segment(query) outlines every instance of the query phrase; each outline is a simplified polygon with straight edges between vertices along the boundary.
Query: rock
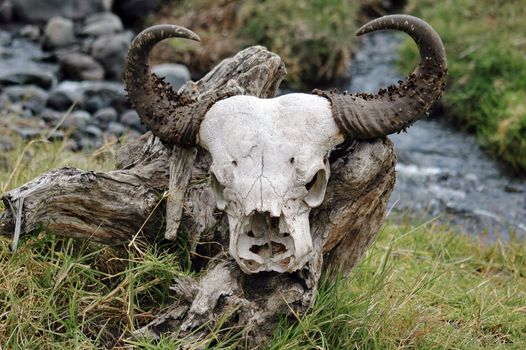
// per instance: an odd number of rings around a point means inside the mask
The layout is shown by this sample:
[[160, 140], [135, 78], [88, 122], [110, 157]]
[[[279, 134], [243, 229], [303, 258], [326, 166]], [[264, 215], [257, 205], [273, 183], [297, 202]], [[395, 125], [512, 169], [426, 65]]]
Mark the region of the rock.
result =
[[15, 18], [23, 22], [36, 23], [42, 23], [56, 16], [60, 16], [72, 19], [81, 19], [92, 13], [102, 12], [111, 9], [113, 0], [12, 0], [14, 13]]
[[50, 88], [56, 82], [56, 78], [53, 72], [46, 69], [41, 66], [31, 62], [17, 63], [11, 65], [6, 61], [0, 63], [0, 85], [36, 85], [46, 89]]
[[42, 130], [37, 128], [27, 127], [15, 127], [12, 129], [24, 139], [29, 139], [33, 138], [40, 137], [42, 133]]
[[86, 18], [84, 26], [81, 31], [81, 34], [88, 35], [98, 36], [110, 34], [124, 30], [122, 22], [120, 18], [114, 14], [110, 12], [104, 12], [91, 15]]
[[74, 80], [102, 80], [105, 74], [104, 69], [95, 59], [88, 55], [78, 52], [70, 52], [59, 56], [60, 72], [64, 78]]
[[0, 94], [0, 110], [6, 109], [11, 103], [10, 99], [5, 95], [4, 94]]
[[62, 140], [64, 137], [64, 133], [61, 131], [54, 131], [53, 133], [49, 134], [44, 130], [40, 128], [26, 127], [14, 127], [13, 130], [20, 135], [23, 139], [31, 139], [35, 138], [44, 137], [49, 140]]
[[44, 46], [51, 49], [70, 45], [75, 42], [74, 28], [74, 24], [72, 20], [66, 18], [60, 17], [53, 17], [48, 21], [44, 30]]
[[15, 149], [15, 145], [12, 139], [10, 138], [5, 137], [1, 137], [0, 140], [0, 168], [4, 169], [8, 169], [11, 164], [11, 160], [6, 157], [7, 156], [2, 153], [4, 152], [11, 151]]
[[[70, 107], [73, 102], [77, 101], [79, 108], [84, 109], [92, 113], [99, 109], [110, 106], [116, 108], [127, 101], [123, 85], [117, 82], [99, 81], [84, 81], [80, 82], [74, 81], [64, 81], [51, 91], [47, 104], [51, 108], [59, 110], [65, 110]], [[97, 101], [94, 106], [93, 101]]]
[[123, 73], [124, 63], [130, 43], [134, 36], [132, 32], [128, 31], [120, 33], [101, 36], [95, 40], [91, 48], [91, 55], [103, 65], [107, 74], [107, 78], [114, 79], [120, 79]]
[[166, 82], [170, 83], [176, 91], [190, 79], [190, 73], [187, 67], [181, 64], [177, 64], [165, 63], [153, 67], [152, 70], [159, 78], [164, 77]]
[[82, 106], [87, 110], [92, 113], [96, 113], [97, 111], [106, 107], [107, 105], [102, 97], [97, 95], [92, 95], [94, 96], [90, 96], [83, 101]]
[[106, 129], [111, 122], [116, 122], [118, 117], [117, 112], [114, 108], [110, 107], [106, 107], [106, 108], [101, 109], [96, 112], [93, 117], [94, 119], [97, 123], [99, 125], [104, 129]]
[[90, 125], [85, 128], [83, 128], [84, 133], [90, 136], [95, 138], [99, 138], [102, 136], [102, 132], [100, 128], [96, 126], [92, 125]]
[[77, 145], [79, 149], [87, 150], [91, 150], [102, 147], [102, 143], [98, 138], [88, 137], [80, 137], [77, 141]]
[[20, 28], [18, 32], [20, 36], [27, 38], [33, 41], [35, 41], [39, 40], [41, 35], [41, 31], [39, 26], [35, 25], [28, 24]]
[[27, 86], [12, 86], [8, 87], [4, 90], [6, 94], [12, 102], [19, 102], [23, 107], [31, 110], [35, 114], [40, 114], [44, 110], [48, 97], [48, 93], [40, 87], [32, 85]]
[[120, 120], [123, 125], [141, 132], [142, 133], [146, 132], [146, 127], [142, 124], [140, 119], [136, 111], [134, 110], [128, 110], [121, 115], [121, 119]]
[[72, 95], [65, 91], [59, 90], [53, 90], [50, 94], [46, 103], [46, 106], [59, 111], [64, 111], [68, 109], [72, 105], [75, 100]]
[[117, 136], [121, 136], [122, 135], [126, 132], [126, 128], [121, 124], [116, 122], [110, 122], [107, 128], [107, 131], [112, 134]]
[[156, 11], [159, 7], [159, 0], [114, 0], [113, 12], [114, 12], [121, 17], [126, 24], [133, 24], [146, 18], [147, 15]]
[[12, 21], [13, 17], [13, 8], [12, 4], [10, 0], [0, 0], [0, 23], [8, 23]]
[[2, 111], [1, 111], [3, 115], [7, 115], [16, 116], [27, 119], [29, 119], [33, 118], [33, 114], [31, 110], [29, 109], [24, 108], [20, 103], [11, 103], [11, 102], [4, 106], [4, 107]]
[[0, 85], [37, 85], [46, 89], [50, 88], [56, 81], [57, 66], [53, 64], [44, 62], [50, 55], [43, 52], [40, 46], [24, 38], [17, 37], [4, 31], [0, 31], [0, 43], [1, 47], [0, 54]]
[[[5, 47], [3, 46], [7, 46], [11, 43], [13, 36], [10, 32], [4, 30], [0, 30], [0, 46]], [[4, 56], [6, 54], [2, 52], [2, 56]]]
[[90, 113], [86, 111], [82, 110], [76, 110], [71, 113], [68, 117], [66, 117], [62, 125], [63, 128], [71, 128], [80, 129], [84, 128], [89, 124], [92, 119], [92, 117]]
[[58, 124], [61, 119], [63, 115], [63, 113], [54, 110], [49, 108], [45, 108], [41, 113], [40, 116], [45, 122], [54, 126]]

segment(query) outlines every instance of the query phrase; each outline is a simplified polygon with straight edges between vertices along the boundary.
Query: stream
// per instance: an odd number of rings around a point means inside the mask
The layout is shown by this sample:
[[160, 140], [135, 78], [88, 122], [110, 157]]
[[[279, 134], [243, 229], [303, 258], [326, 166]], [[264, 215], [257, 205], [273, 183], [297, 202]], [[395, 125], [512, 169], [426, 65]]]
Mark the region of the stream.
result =
[[[480, 149], [473, 136], [457, 130], [436, 118], [417, 121], [406, 133], [391, 135], [390, 139], [394, 142], [398, 160], [397, 167], [397, 182], [389, 204], [392, 209], [389, 215], [394, 218], [408, 214], [413, 217], [428, 219], [435, 218], [440, 221], [454, 225], [464, 231], [472, 234], [507, 239], [512, 235], [526, 236], [526, 180], [507, 176], [493, 160]], [[378, 32], [363, 37], [358, 51], [352, 61], [350, 91], [376, 93], [380, 87], [386, 87], [404, 78], [396, 69], [397, 51], [404, 37], [392, 32]]]

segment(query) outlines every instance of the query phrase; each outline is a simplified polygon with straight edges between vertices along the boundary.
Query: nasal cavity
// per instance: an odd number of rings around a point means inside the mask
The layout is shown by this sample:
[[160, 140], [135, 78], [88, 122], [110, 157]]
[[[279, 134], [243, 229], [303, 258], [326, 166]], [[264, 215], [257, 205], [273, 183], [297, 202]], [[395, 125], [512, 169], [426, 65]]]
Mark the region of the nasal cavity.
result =
[[265, 258], [269, 258], [286, 252], [287, 249], [285, 245], [281, 243], [273, 241], [270, 241], [270, 247], [268, 243], [267, 243], [260, 245], [255, 244], [251, 246], [249, 250], [253, 253], [260, 256]]

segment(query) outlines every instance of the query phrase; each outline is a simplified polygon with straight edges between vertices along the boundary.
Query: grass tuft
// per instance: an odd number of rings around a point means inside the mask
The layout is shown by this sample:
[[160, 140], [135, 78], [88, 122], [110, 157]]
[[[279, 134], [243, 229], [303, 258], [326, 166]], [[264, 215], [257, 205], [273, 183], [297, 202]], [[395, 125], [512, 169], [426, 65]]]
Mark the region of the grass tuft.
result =
[[354, 33], [357, 28], [357, 18], [364, 4], [376, 4], [380, 9], [383, 2], [366, 0], [352, 1], [330, 0], [279, 0], [257, 1], [223, 0], [219, 1], [205, 0], [165, 2], [158, 14], [149, 20], [149, 24], [162, 23], [173, 23], [188, 27], [198, 33], [202, 40], [199, 46], [180, 40], [171, 41], [171, 44], [161, 44], [155, 51], [154, 60], [162, 60], [180, 61], [189, 66], [193, 72], [202, 75], [208, 71], [222, 59], [233, 55], [244, 48], [253, 45], [263, 45], [280, 56], [286, 65], [288, 73], [284, 84], [292, 88], [301, 89], [347, 77], [351, 52], [356, 41]]
[[[474, 132], [479, 142], [496, 158], [508, 164], [519, 173], [526, 170], [526, 41], [523, 36], [526, 31], [526, 7], [523, 1], [461, 0], [432, 1], [428, 0], [420, 1], [410, 0], [405, 11], [420, 17], [427, 21], [438, 31], [445, 45], [449, 63], [449, 82], [443, 101], [448, 110], [453, 116], [453, 121], [462, 128]], [[416, 47], [408, 40], [402, 51], [401, 61], [407, 70], [417, 56]]]

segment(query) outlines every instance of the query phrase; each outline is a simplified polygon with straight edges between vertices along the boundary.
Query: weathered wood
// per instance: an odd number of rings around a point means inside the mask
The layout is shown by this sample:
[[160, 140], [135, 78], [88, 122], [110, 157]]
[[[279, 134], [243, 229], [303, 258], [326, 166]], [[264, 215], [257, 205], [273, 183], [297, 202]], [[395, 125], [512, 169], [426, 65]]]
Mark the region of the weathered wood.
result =
[[[237, 327], [243, 330], [247, 347], [254, 348], [265, 343], [278, 323], [280, 315], [304, 314], [313, 301], [322, 272], [331, 273], [341, 268], [344, 273], [351, 271], [374, 237], [383, 219], [388, 198], [393, 188], [395, 155], [389, 139], [355, 142], [341, 146], [331, 156], [331, 174], [324, 203], [311, 211], [310, 218], [314, 252], [306, 268], [293, 273], [262, 273], [251, 275], [244, 274], [228, 254], [228, 222], [225, 214], [215, 208], [215, 199], [209, 180], [210, 155], [202, 149], [188, 150], [186, 161], [180, 158], [149, 133], [124, 145], [117, 154], [117, 170], [108, 172], [94, 172], [63, 168], [46, 173], [23, 186], [3, 195], [7, 210], [0, 214], [0, 233], [12, 236], [17, 214], [9, 210], [24, 197], [20, 222], [22, 234], [29, 234], [38, 227], [45, 226], [58, 234], [107, 242], [128, 241], [139, 232], [148, 237], [173, 236], [177, 225], [189, 233], [189, 242], [195, 267], [203, 270], [197, 278], [177, 278], [173, 288], [177, 301], [160, 312], [157, 318], [138, 332], [137, 336], [158, 336], [165, 333], [177, 338], [190, 335], [197, 341], [204, 338], [220, 319], [224, 319], [226, 327]], [[247, 59], [245, 51], [222, 63], [197, 83], [188, 85], [182, 89], [197, 89], [199, 94], [218, 87], [242, 89], [247, 94], [263, 97], [273, 96], [284, 74], [281, 62], [258, 47], [251, 49], [265, 53], [261, 56], [253, 52]], [[168, 199], [168, 230], [164, 227], [164, 198]], [[188, 179], [180, 178], [170, 186], [170, 174], [186, 174]], [[191, 163], [193, 158], [191, 172], [180, 165]], [[169, 201], [184, 197], [184, 201]], [[171, 188], [176, 193], [165, 192]]]
[[[204, 337], [216, 324], [216, 320], [223, 320], [226, 326], [243, 329], [248, 348], [256, 348], [268, 340], [278, 321], [276, 316], [295, 313], [301, 315], [311, 306], [322, 272], [348, 274], [373, 240], [383, 220], [387, 201], [393, 189], [395, 178], [394, 164], [396, 159], [392, 143], [387, 139], [355, 142], [346, 146], [331, 166], [332, 175], [329, 181], [325, 203], [311, 212], [311, 227], [314, 243], [313, 258], [306, 269], [291, 274], [263, 273], [252, 275], [243, 274], [233, 261], [224, 253], [215, 255], [213, 264], [197, 279], [176, 279], [174, 290], [181, 299], [158, 314], [155, 320], [137, 332], [137, 336], [159, 337], [162, 333], [183, 337], [204, 326], [196, 338]], [[227, 246], [226, 239], [223, 243], [226, 252]]]
[[169, 162], [169, 179], [168, 192], [166, 198], [166, 229], [164, 237], [171, 240], [175, 240], [180, 223], [182, 219], [184, 202], [186, 192], [191, 176], [196, 154], [196, 150], [186, 148], [174, 147]]

